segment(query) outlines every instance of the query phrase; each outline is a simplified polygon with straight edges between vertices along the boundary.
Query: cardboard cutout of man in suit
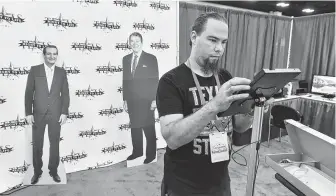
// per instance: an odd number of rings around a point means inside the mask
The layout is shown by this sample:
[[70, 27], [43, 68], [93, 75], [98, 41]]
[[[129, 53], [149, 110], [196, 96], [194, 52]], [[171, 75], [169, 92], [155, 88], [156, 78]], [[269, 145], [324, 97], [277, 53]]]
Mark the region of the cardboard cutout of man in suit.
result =
[[48, 124], [48, 133], [50, 145], [49, 162], [48, 169], [49, 167], [49, 173], [55, 182], [60, 182], [61, 180], [57, 172], [60, 160], [59, 153], [60, 132], [61, 126], [66, 122], [70, 100], [69, 95], [69, 89], [66, 72], [63, 68], [55, 66], [58, 55], [58, 51], [57, 47], [53, 45], [48, 45], [43, 50], [44, 59], [45, 63], [37, 66], [32, 66], [28, 76], [25, 94], [25, 109], [27, 122], [32, 125], [33, 157], [34, 174], [31, 180], [31, 184], [36, 184], [41, 176], [42, 174], [42, 164], [43, 166], [42, 158], [44, 138], [45, 128]]
[[123, 65], [123, 94], [124, 108], [129, 114], [131, 130], [133, 150], [131, 155], [126, 160], [133, 160], [143, 155], [143, 144], [142, 129], [146, 137], [147, 144], [146, 149], [146, 158], [144, 161], [145, 164], [152, 162], [156, 157], [156, 139], [155, 126], [154, 111], [156, 107], [156, 93], [159, 77], [157, 57], [142, 50], [143, 39], [141, 34], [137, 32], [133, 32], [129, 37], [130, 46], [133, 52], [123, 57], [122, 63]]

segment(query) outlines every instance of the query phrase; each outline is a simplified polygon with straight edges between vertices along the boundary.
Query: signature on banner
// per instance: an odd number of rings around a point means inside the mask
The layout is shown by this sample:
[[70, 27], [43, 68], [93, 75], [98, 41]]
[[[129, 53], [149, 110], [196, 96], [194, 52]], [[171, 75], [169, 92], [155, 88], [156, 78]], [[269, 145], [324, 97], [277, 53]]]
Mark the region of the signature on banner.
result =
[[23, 67], [14, 67], [11, 62], [10, 63], [9, 67], [6, 67], [0, 68], [0, 75], [4, 76], [12, 80], [16, 79], [14, 78], [19, 78], [19, 76], [25, 75], [29, 74], [30, 70], [29, 68], [25, 67], [21, 68]]
[[57, 28], [62, 27], [65, 29], [67, 29], [67, 27], [77, 27], [78, 25], [74, 19], [71, 20], [63, 18], [62, 17], [61, 13], [58, 18], [46, 17], [45, 18], [44, 23], [48, 25], [49, 26], [53, 26]]
[[121, 28], [121, 24], [120, 26], [119, 22], [112, 22], [108, 21], [108, 19], [107, 17], [105, 21], [94, 21], [93, 26], [97, 28], [104, 29], [112, 30], [115, 29], [119, 29]]
[[13, 147], [9, 146], [11, 145], [7, 145], [5, 146], [0, 146], [0, 155], [5, 153], [9, 153], [13, 151]]
[[147, 23], [146, 22], [145, 18], [142, 23], [135, 23], [134, 21], [133, 26], [133, 28], [136, 30], [148, 30], [146, 31], [150, 30], [154, 30], [155, 28], [153, 24]]
[[74, 66], [76, 67], [68, 66], [66, 66], [64, 62], [63, 61], [62, 68], [66, 71], [67, 75], [74, 74], [79, 74], [80, 73], [80, 69], [79, 71], [78, 67]]
[[112, 163], [113, 165], [113, 161], [107, 161], [100, 163], [96, 163], [96, 166], [90, 167], [88, 167], [88, 170], [96, 169], [99, 168], [111, 165]]
[[62, 164], [63, 163], [65, 162], [70, 163], [77, 162], [80, 160], [78, 159], [83, 159], [87, 157], [88, 155], [87, 153], [83, 152], [81, 154], [79, 153], [74, 153], [74, 151], [73, 149], [70, 155], [68, 155], [61, 157]]
[[158, 2], [153, 1], [150, 3], [150, 7], [153, 9], [158, 10], [170, 10], [170, 8], [168, 4], [165, 4], [160, 1]]
[[125, 7], [129, 8], [133, 7], [137, 7], [138, 6], [136, 2], [135, 1], [135, 0], [134, 1], [128, 0], [114, 0], [113, 3], [114, 4], [117, 6]]
[[106, 154], [104, 153], [109, 153], [118, 152], [118, 151], [126, 149], [126, 145], [124, 144], [116, 144], [116, 146], [114, 142], [113, 141], [113, 145], [109, 147], [106, 147], [102, 148], [101, 152], [102, 150], [102, 153]]
[[119, 107], [120, 108], [113, 108], [113, 105], [111, 105], [109, 109], [103, 109], [98, 112], [99, 115], [104, 116], [109, 116], [107, 117], [113, 116], [113, 117], [120, 113], [122, 113], [124, 111], [123, 108]]
[[131, 48], [129, 44], [128, 40], [124, 43], [116, 43], [115, 49], [116, 48], [118, 50], [131, 50]]
[[24, 164], [22, 166], [9, 168], [8, 171], [12, 173], [25, 173], [30, 165], [31, 164], [27, 164], [24, 160]]
[[114, 74], [116, 72], [122, 72], [123, 70], [123, 68], [119, 65], [118, 67], [114, 66], [111, 66], [110, 61], [107, 66], [99, 66], [96, 68], [96, 72], [101, 73], [110, 74], [108, 73]]
[[19, 115], [18, 115], [16, 120], [13, 120], [0, 122], [0, 129], [2, 129], [6, 130], [7, 128], [11, 129], [14, 128], [14, 130], [15, 130], [19, 128], [25, 128], [26, 125], [28, 125], [28, 123], [25, 118], [19, 118]]
[[89, 85], [88, 89], [78, 90], [76, 90], [75, 95], [79, 97], [93, 97], [100, 96], [105, 94], [103, 90], [101, 89], [92, 89]]
[[161, 39], [160, 40], [159, 42], [155, 42], [151, 43], [150, 47], [153, 49], [162, 50], [169, 49], [169, 47], [168, 43], [163, 43]]
[[25, 19], [21, 16], [23, 15], [17, 14], [15, 18], [14, 14], [10, 13], [6, 13], [5, 8], [6, 7], [2, 6], [2, 9], [0, 13], [0, 25], [3, 21], [7, 22], [7, 24], [17, 23], [21, 23], [25, 22]]
[[73, 0], [73, 2], [79, 2], [81, 4], [85, 4], [87, 6], [91, 4], [98, 4], [99, 2], [99, 0]]
[[84, 115], [80, 112], [75, 113], [77, 112], [69, 112], [68, 116], [67, 117], [68, 120], [72, 121], [76, 119], [80, 119], [84, 117]]
[[89, 43], [86, 38], [84, 43], [77, 42], [73, 42], [71, 46], [72, 49], [76, 50], [78, 49], [82, 51], [87, 51], [91, 52], [94, 51], [98, 51], [102, 50], [102, 47], [98, 44]]
[[0, 104], [3, 104], [7, 102], [6, 98], [0, 97]]
[[125, 123], [127, 124], [123, 124], [119, 125], [118, 129], [119, 127], [119, 130], [126, 130], [130, 129], [131, 126], [130, 123]]
[[29, 49], [33, 49], [31, 50], [39, 49], [37, 50], [41, 51], [47, 46], [52, 44], [50, 42], [46, 42], [38, 41], [36, 35], [35, 38], [33, 41], [29, 40], [20, 40], [19, 45], [20, 46], [24, 49], [27, 47]]
[[92, 125], [92, 128], [89, 130], [84, 131], [80, 131], [79, 136], [80, 137], [84, 138], [85, 137], [92, 138], [92, 137], [94, 138], [100, 135], [105, 135], [107, 133], [105, 129], [94, 129]]
[[21, 183], [17, 185], [12, 187], [8, 187], [8, 190], [7, 188], [6, 192], [14, 190], [19, 188], [24, 184], [22, 183]]

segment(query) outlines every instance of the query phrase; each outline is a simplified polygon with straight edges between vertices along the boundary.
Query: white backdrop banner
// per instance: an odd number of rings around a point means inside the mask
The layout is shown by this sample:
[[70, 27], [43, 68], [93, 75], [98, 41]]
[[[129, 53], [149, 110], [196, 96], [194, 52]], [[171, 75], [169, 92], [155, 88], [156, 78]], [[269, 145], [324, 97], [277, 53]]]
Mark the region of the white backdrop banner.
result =
[[[66, 69], [69, 84], [70, 98], [69, 116], [66, 124], [61, 127], [60, 158], [67, 173], [96, 168], [111, 165], [125, 160], [132, 153], [132, 146], [128, 114], [123, 110], [122, 83], [122, 57], [132, 52], [129, 46], [128, 37], [132, 32], [138, 32], [142, 34], [143, 40], [143, 50], [155, 56], [158, 60], [159, 72], [159, 77], [177, 65], [176, 57], [177, 45], [177, 24], [176, 20], [177, 2], [173, 1], [141, 1], [119, 0], [112, 1], [84, 0], [72, 1], [35, 1], [31, 2], [15, 1], [0, 2], [0, 119], [0, 193], [19, 187], [22, 183], [26, 171], [32, 163], [31, 136], [31, 126], [27, 126], [24, 101], [27, 78], [31, 66], [43, 63], [42, 48], [49, 44], [56, 45], [59, 50], [57, 65]], [[158, 149], [167, 146], [160, 133], [158, 119], [155, 123]], [[44, 148], [49, 148], [48, 141], [45, 140]], [[155, 117], [158, 118], [156, 110]]]

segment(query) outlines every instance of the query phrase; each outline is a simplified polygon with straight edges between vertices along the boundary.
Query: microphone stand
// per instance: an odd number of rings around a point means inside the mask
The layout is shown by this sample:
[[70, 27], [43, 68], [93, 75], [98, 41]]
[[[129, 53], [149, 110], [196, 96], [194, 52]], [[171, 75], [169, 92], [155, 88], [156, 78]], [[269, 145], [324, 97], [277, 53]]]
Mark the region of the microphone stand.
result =
[[246, 192], [246, 196], [253, 196], [254, 192], [257, 169], [256, 165], [257, 163], [257, 159], [259, 159], [258, 151], [260, 147], [260, 143], [262, 128], [264, 108], [266, 99], [264, 96], [254, 98], [255, 102], [254, 116], [253, 123], [251, 140], [251, 144], [249, 156], [248, 172], [247, 181]]

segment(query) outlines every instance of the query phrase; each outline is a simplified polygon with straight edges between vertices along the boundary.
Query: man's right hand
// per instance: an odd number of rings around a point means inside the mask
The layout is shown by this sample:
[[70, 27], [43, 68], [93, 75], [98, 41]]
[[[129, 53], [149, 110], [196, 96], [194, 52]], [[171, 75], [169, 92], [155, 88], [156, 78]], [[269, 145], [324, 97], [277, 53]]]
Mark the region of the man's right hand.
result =
[[123, 106], [124, 111], [128, 112], [128, 108], [127, 103], [128, 102], [124, 101]]
[[243, 78], [236, 77], [231, 79], [222, 85], [215, 97], [211, 101], [214, 105], [214, 109], [218, 112], [222, 112], [228, 109], [233, 101], [239, 100], [241, 99], [248, 98], [250, 94], [246, 93], [238, 94], [233, 94], [240, 91], [249, 90], [250, 90], [250, 86], [251, 80], [244, 78]]
[[33, 115], [29, 115], [25, 117], [27, 118], [26, 119], [29, 125], [32, 125], [34, 123], [34, 119]]

